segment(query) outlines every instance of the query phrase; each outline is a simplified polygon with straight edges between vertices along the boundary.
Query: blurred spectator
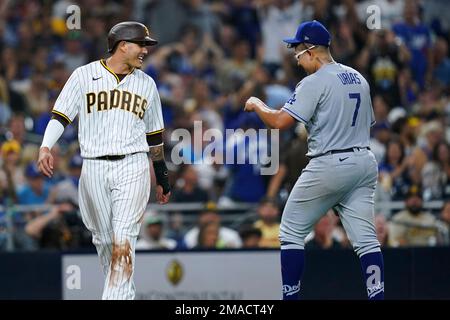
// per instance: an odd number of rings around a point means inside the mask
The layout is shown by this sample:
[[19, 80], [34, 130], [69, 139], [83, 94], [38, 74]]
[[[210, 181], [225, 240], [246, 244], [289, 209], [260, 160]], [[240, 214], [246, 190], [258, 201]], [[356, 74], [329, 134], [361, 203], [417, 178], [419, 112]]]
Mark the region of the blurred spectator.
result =
[[[396, 119], [390, 120], [389, 121], [392, 125], [392, 132], [397, 135], [399, 140], [403, 146], [404, 152], [406, 156], [411, 155], [416, 145], [417, 136], [416, 133], [418, 126], [419, 128], [420, 120], [416, 117], [407, 117], [404, 115], [402, 115]], [[404, 113], [404, 110], [400, 112]]]
[[405, 0], [403, 16], [403, 21], [398, 23], [394, 24], [392, 28], [395, 33], [409, 49], [412, 55], [410, 62], [410, 67], [412, 71], [413, 77], [420, 87], [424, 88], [426, 80], [428, 83], [431, 79], [432, 64], [431, 39], [430, 30], [421, 20], [419, 9], [418, 1], [414, 0]]
[[387, 247], [389, 242], [389, 230], [385, 215], [383, 214], [376, 214], [375, 217], [375, 226], [378, 240], [380, 243], [381, 247]]
[[220, 79], [220, 88], [225, 92], [232, 92], [238, 89], [243, 84], [246, 79], [248, 79], [256, 67], [255, 61], [251, 60], [249, 43], [243, 39], [237, 39], [232, 45], [232, 55], [229, 59], [225, 59], [223, 64], [219, 73]]
[[244, 0], [231, 0], [228, 5], [229, 7], [229, 15], [227, 20], [235, 27], [238, 34], [245, 39], [250, 43], [251, 51], [251, 55], [254, 59], [256, 53], [256, 49], [258, 42], [260, 39], [260, 24], [258, 18], [256, 9], [252, 3], [248, 1]]
[[279, 198], [284, 203], [287, 199], [288, 195], [292, 189], [301, 173], [308, 163], [309, 159], [306, 157], [307, 149], [307, 133], [303, 124], [298, 124], [295, 130], [296, 137], [293, 139], [285, 142], [286, 145], [280, 148], [281, 153], [280, 156], [280, 166], [278, 172], [271, 177], [267, 190], [267, 197], [272, 198]]
[[198, 175], [196, 171], [192, 165], [185, 164], [180, 169], [179, 178], [175, 187], [173, 191], [173, 202], [197, 202], [206, 203], [209, 199], [207, 192], [201, 189], [198, 184]]
[[442, 239], [443, 244], [448, 245], [450, 244], [450, 201], [446, 201], [448, 202], [445, 202], [441, 212], [439, 218], [442, 223], [443, 229], [443, 237], [447, 237]]
[[4, 76], [7, 83], [14, 81], [16, 79], [18, 72], [18, 68], [17, 56], [16, 56], [14, 48], [9, 47], [5, 47], [1, 52], [1, 57], [2, 63], [0, 66], [0, 73]]
[[185, 228], [184, 223], [184, 219], [182, 214], [177, 212], [178, 213], [173, 213], [169, 215], [168, 228], [167, 233], [167, 237], [176, 241], [178, 249], [179, 248], [185, 248], [186, 246], [184, 242]]
[[221, 240], [219, 235], [220, 225], [218, 222], [210, 221], [200, 226], [197, 239], [197, 244], [192, 248], [197, 249], [220, 249], [225, 247], [224, 243]]
[[394, 247], [405, 246], [435, 246], [437, 243], [439, 234], [436, 224], [437, 220], [435, 216], [428, 212], [424, 211], [421, 190], [417, 185], [413, 185], [409, 190], [405, 202], [406, 209], [394, 215], [389, 225], [389, 245]]
[[49, 184], [44, 181], [44, 177], [40, 173], [35, 162], [34, 162], [27, 165], [25, 172], [25, 176], [27, 181], [24, 186], [19, 189], [18, 194], [18, 198], [19, 204], [30, 205], [34, 204], [39, 205], [45, 204], [49, 199], [50, 192], [50, 188]]
[[261, 128], [263, 124], [255, 114], [243, 113], [238, 120], [239, 125], [237, 127], [244, 130], [237, 130], [226, 136], [226, 157], [232, 159], [232, 163], [227, 162], [226, 167], [230, 173], [223, 196], [219, 199], [219, 203], [226, 204], [236, 202], [248, 202], [257, 203], [265, 194], [268, 181], [268, 177], [261, 175], [261, 163], [269, 163], [268, 154], [269, 147], [268, 137], [256, 133], [256, 130], [245, 132], [248, 129], [257, 129]]
[[34, 118], [38, 117], [47, 111], [49, 103], [49, 95], [47, 83], [44, 72], [42, 71], [35, 71], [32, 75], [30, 83], [27, 89], [23, 93], [26, 99], [28, 105], [28, 109], [31, 114], [30, 115]]
[[[107, 32], [106, 25], [106, 19], [102, 16], [107, 14], [104, 12], [100, 12], [89, 15], [83, 22], [85, 25], [85, 27], [90, 32], [84, 34], [85, 37], [84, 42], [87, 49], [88, 55], [88, 61], [92, 61], [98, 59], [104, 55], [106, 44], [104, 40], [104, 36]], [[65, 69], [57, 69], [52, 68], [53, 79], [57, 70], [61, 76], [64, 76], [63, 71], [67, 72], [65, 68], [65, 64], [61, 64]], [[59, 83], [65, 83], [65, 81], [60, 82], [56, 81]], [[144, 19], [140, 19], [137, 21], [141, 21]], [[139, 2], [138, 0], [133, 2]]]
[[400, 141], [394, 139], [389, 141], [387, 145], [385, 158], [383, 160], [379, 165], [379, 173], [380, 191], [385, 192], [388, 196], [388, 198], [395, 200], [403, 199], [407, 191], [411, 185], [413, 183], [409, 172], [412, 165], [412, 160], [411, 156], [405, 156], [405, 152], [403, 146]]
[[291, 36], [292, 30], [296, 30], [300, 21], [305, 20], [306, 16], [304, 1], [282, 0], [267, 1], [261, 0], [255, 2], [257, 7], [258, 17], [260, 21], [261, 25], [263, 63], [273, 70], [277, 70], [281, 65], [285, 55], [288, 53], [285, 45], [280, 40]]
[[448, 54], [448, 42], [443, 38], [438, 38], [434, 45], [433, 51], [434, 57], [434, 62], [433, 60], [435, 66], [433, 74], [434, 77], [441, 86], [450, 86], [450, 60]]
[[10, 119], [8, 125], [9, 132], [7, 134], [7, 138], [16, 140], [23, 148], [26, 141], [25, 115], [18, 113], [17, 114], [13, 114]]
[[219, 197], [223, 194], [223, 189], [225, 185], [226, 181], [228, 177], [228, 173], [225, 167], [221, 164], [214, 160], [214, 156], [211, 160], [211, 164], [206, 163], [206, 161], [200, 164], [196, 164], [194, 167], [197, 172], [199, 179], [199, 186], [204, 190], [208, 190], [209, 198], [213, 201], [218, 201]]
[[51, 69], [51, 76], [50, 80], [48, 84], [48, 87], [51, 93], [55, 96], [61, 91], [65, 83], [68, 79], [70, 75], [66, 67], [65, 62], [61, 61], [57, 61], [52, 64]]
[[213, 10], [211, 10], [211, 6], [209, 1], [201, 0], [188, 0], [184, 2], [187, 4], [187, 17], [188, 23], [193, 25], [197, 27], [203, 33], [214, 35], [218, 35], [218, 30], [220, 26], [220, 21]]
[[26, 181], [23, 170], [19, 163], [20, 160], [21, 148], [20, 144], [16, 140], [11, 140], [3, 143], [1, 147], [2, 165], [0, 171], [0, 182], [2, 185], [4, 191], [4, 195], [10, 198], [13, 203], [17, 203], [18, 199], [16, 192], [24, 185]]
[[205, 225], [211, 223], [218, 227], [218, 239], [223, 247], [228, 248], [240, 248], [242, 245], [242, 243], [238, 233], [234, 230], [227, 227], [221, 226], [221, 220], [220, 216], [216, 211], [212, 210], [207, 210], [200, 213], [198, 220], [197, 225], [188, 231], [184, 237], [184, 241], [187, 248], [193, 248], [198, 245], [199, 233], [200, 229], [204, 228]]
[[447, 16], [448, 6], [448, 2], [444, 0], [435, 0], [431, 1], [422, 1], [423, 7], [423, 12], [424, 22], [432, 28], [434, 33], [439, 36], [443, 35], [450, 30], [450, 25]]
[[200, 79], [196, 79], [193, 83], [193, 94], [192, 98], [185, 101], [185, 109], [192, 110], [194, 111], [193, 119], [195, 116], [197, 121], [198, 120], [202, 121], [203, 126], [210, 128], [214, 128], [223, 132], [223, 121], [220, 115], [216, 109], [216, 103], [212, 100], [212, 96], [209, 88], [205, 80]]
[[87, 58], [88, 58], [86, 53], [83, 47], [82, 36], [81, 31], [69, 31], [66, 36], [66, 38], [64, 41], [64, 50], [61, 56], [56, 60], [63, 61], [69, 73], [71, 73], [78, 67], [84, 65], [88, 62]]
[[386, 147], [391, 137], [391, 133], [389, 125], [386, 121], [382, 122], [377, 122], [372, 128], [371, 132], [373, 136], [370, 141], [370, 147], [372, 152], [373, 152], [378, 163], [382, 162], [385, 156], [386, 151]]
[[90, 247], [90, 236], [84, 226], [78, 213], [77, 207], [69, 202], [63, 202], [53, 207], [48, 213], [38, 215], [27, 223], [25, 227], [25, 232], [39, 243], [39, 248], [44, 248], [64, 250], [72, 248]]
[[11, 110], [10, 103], [8, 86], [1, 75], [0, 76], [0, 126], [5, 126], [8, 122], [12, 112]]
[[444, 138], [442, 125], [437, 121], [431, 121], [426, 123], [422, 127], [422, 129], [417, 146], [413, 151], [413, 162], [412, 166], [413, 170], [411, 176], [417, 184], [421, 181], [422, 171], [427, 162], [432, 160], [433, 152], [434, 150], [443, 139]]
[[242, 248], [244, 249], [248, 249], [259, 248], [260, 246], [260, 242], [262, 237], [262, 233], [261, 230], [250, 225], [244, 225], [244, 226], [240, 228], [240, 230], [239, 234], [241, 238], [242, 242]]
[[177, 244], [175, 240], [164, 237], [164, 226], [162, 217], [158, 215], [152, 213], [147, 215], [144, 222], [142, 230], [140, 239], [136, 242], [136, 250], [151, 250], [158, 249], [171, 250], [176, 248]]
[[431, 161], [425, 164], [422, 170], [422, 181], [424, 192], [424, 201], [436, 200], [450, 197], [450, 194], [446, 194], [447, 186], [450, 185], [450, 146], [445, 142], [441, 142], [434, 147]]
[[417, 84], [412, 77], [411, 71], [409, 68], [405, 68], [400, 71], [398, 78], [398, 82], [399, 92], [401, 104], [405, 109], [410, 110], [412, 109], [412, 104], [415, 103], [419, 95], [419, 88]]
[[79, 154], [75, 154], [71, 159], [69, 163], [69, 174], [67, 178], [56, 184], [52, 190], [51, 195], [51, 201], [59, 202], [64, 201], [69, 201], [74, 204], [78, 205], [79, 201], [78, 194], [78, 187], [81, 174], [83, 159]]
[[400, 105], [400, 98], [397, 78], [401, 69], [410, 61], [411, 55], [408, 49], [400, 42], [396, 38], [394, 33], [389, 30], [382, 29], [378, 31], [373, 31], [369, 33], [367, 42], [359, 57], [358, 64], [361, 70], [366, 70], [373, 94], [380, 94], [391, 108]]
[[329, 212], [319, 219], [317, 223], [314, 227], [314, 232], [312, 237], [306, 244], [306, 248], [325, 249], [334, 249], [341, 248], [340, 242], [333, 236], [333, 232], [337, 225], [338, 218], [334, 214], [331, 209]]
[[[350, 23], [345, 20], [339, 22], [332, 35], [333, 40], [331, 43], [331, 50], [333, 53], [334, 59], [339, 62], [346, 65], [351, 64], [357, 49]], [[320, 1], [323, 2], [328, 2], [326, 1]], [[318, 20], [323, 21], [324, 20]]]
[[257, 208], [258, 220], [254, 223], [253, 227], [260, 229], [262, 233], [261, 239], [259, 243], [260, 247], [267, 248], [279, 248], [280, 246], [279, 236], [280, 220], [280, 210], [276, 201], [270, 198], [263, 198], [259, 203]]
[[68, 161], [62, 156], [62, 152], [61, 148], [59, 144], [55, 144], [51, 149], [51, 153], [53, 157], [53, 163], [54, 173], [51, 178], [44, 177], [46, 182], [53, 188], [54, 186], [63, 181], [67, 178], [67, 166], [72, 167], [72, 172], [78, 170], [74, 167], [79, 165], [80, 159], [75, 159], [72, 157], [68, 156], [69, 163], [65, 162]]
[[5, 216], [3, 213], [0, 213], [0, 252], [6, 251], [8, 248], [8, 238], [9, 236], [8, 231], [6, 227]]
[[169, 43], [175, 42], [183, 29], [181, 28], [186, 24], [188, 17], [188, 8], [185, 1], [177, 0], [156, 0], [154, 1], [145, 1], [145, 11], [141, 12], [143, 19], [147, 19], [145, 25], [149, 25], [154, 33], [158, 35], [158, 42], [162, 45]]

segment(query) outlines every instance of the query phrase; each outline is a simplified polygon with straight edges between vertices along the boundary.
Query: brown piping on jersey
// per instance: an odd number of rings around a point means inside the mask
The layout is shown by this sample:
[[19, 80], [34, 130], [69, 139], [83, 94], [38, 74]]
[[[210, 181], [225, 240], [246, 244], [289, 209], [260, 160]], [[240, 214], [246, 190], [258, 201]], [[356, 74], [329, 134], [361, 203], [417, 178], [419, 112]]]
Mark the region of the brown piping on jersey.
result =
[[106, 61], [102, 59], [101, 58], [100, 62], [102, 66], [116, 78], [117, 83], [121, 82], [120, 81], [119, 77], [106, 65]]
[[51, 119], [54, 119], [61, 123], [64, 127], [65, 127], [71, 123], [67, 121], [67, 119], [60, 115], [55, 113], [54, 112]]
[[[64, 120], [68, 122], [69, 125], [72, 122], [69, 117], [62, 113], [58, 111], [54, 110], [52, 110], [52, 112], [53, 114], [63, 118]], [[57, 120], [59, 119], [55, 117], [56, 121]], [[63, 123], [62, 123], [63, 125], [65, 124]]]
[[107, 66], [106, 61], [107, 60], [101, 59], [100, 62], [102, 66], [116, 78], [117, 83], [121, 83], [119, 82], [127, 75], [132, 74], [135, 69], [134, 67], [129, 73], [124, 75], [122, 74], [119, 75], [117, 74], [111, 69]]

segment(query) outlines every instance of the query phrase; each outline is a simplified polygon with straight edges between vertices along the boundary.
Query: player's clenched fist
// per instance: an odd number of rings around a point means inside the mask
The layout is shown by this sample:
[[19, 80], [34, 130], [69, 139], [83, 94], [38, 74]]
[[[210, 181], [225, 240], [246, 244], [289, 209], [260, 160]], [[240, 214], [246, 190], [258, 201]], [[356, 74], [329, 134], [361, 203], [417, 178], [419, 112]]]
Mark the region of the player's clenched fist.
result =
[[171, 193], [170, 191], [164, 195], [163, 188], [161, 185], [157, 185], [156, 188], [156, 198], [159, 204], [165, 204], [169, 201]]
[[256, 97], [250, 97], [246, 102], [244, 109], [244, 111], [248, 112], [252, 112], [256, 110], [254, 109], [263, 102], [258, 98]]
[[54, 162], [53, 157], [48, 147], [43, 147], [39, 149], [38, 165], [39, 171], [45, 175], [50, 178], [53, 174], [53, 168]]

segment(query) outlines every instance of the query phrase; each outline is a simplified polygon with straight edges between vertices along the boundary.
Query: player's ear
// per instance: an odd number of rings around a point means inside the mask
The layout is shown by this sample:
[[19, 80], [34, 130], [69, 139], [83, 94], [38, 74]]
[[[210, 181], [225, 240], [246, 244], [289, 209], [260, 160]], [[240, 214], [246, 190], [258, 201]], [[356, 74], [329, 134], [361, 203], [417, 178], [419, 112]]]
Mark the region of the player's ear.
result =
[[118, 49], [122, 51], [122, 52], [126, 52], [127, 50], [127, 42], [125, 41], [120, 41], [120, 43], [118, 45]]
[[314, 52], [313, 52], [310, 50], [308, 50], [307, 53], [310, 61], [313, 61], [314, 60], [316, 56], [315, 56]]

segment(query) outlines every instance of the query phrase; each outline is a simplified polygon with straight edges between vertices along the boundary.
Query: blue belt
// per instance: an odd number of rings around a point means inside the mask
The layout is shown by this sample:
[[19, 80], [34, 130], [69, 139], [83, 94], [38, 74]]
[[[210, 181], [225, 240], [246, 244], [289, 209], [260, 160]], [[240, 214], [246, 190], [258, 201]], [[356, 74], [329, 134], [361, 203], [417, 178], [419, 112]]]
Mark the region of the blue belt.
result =
[[352, 147], [352, 148], [337, 150], [331, 150], [327, 152], [317, 155], [312, 156], [308, 157], [311, 159], [323, 156], [325, 155], [343, 153], [353, 152], [356, 150], [358, 151], [368, 149], [366, 150], [371, 150], [370, 147]]

